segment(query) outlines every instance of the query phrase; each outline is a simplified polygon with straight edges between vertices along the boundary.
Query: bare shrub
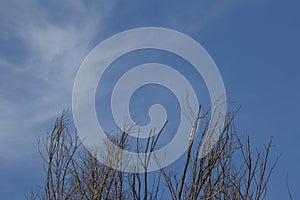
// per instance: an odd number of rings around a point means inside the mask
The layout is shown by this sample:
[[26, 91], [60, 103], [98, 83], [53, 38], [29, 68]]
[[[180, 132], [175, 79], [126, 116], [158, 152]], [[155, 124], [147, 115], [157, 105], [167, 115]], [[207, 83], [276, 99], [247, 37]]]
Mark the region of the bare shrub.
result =
[[[61, 116], [56, 119], [52, 131], [39, 141], [39, 148], [44, 161], [45, 177], [45, 182], [42, 190], [31, 192], [26, 199], [60, 200], [65, 199], [117, 199], [152, 200], [161, 199], [186, 200], [209, 199], [240, 200], [265, 199], [271, 174], [279, 158], [270, 163], [270, 151], [272, 144], [272, 138], [262, 150], [252, 150], [249, 137], [242, 139], [236, 132], [234, 124], [235, 112], [228, 114], [222, 135], [217, 143], [205, 157], [200, 158], [201, 151], [200, 147], [208, 127], [206, 117], [200, 117], [200, 107], [198, 112], [193, 118], [193, 128], [190, 134], [190, 144], [183, 158], [184, 164], [170, 166], [154, 172], [136, 173], [126, 173], [115, 170], [100, 163], [96, 158], [97, 151], [88, 151], [82, 147], [75, 130], [70, 133], [69, 128], [71, 123], [67, 112], [63, 112]], [[143, 149], [137, 145], [139, 152], [152, 152], [157, 144], [160, 134], [150, 137]], [[123, 149], [129, 144], [127, 130], [123, 132], [116, 138], [110, 138]], [[110, 153], [115, 154], [114, 150], [110, 148]], [[147, 169], [147, 161], [145, 160], [145, 169]]]

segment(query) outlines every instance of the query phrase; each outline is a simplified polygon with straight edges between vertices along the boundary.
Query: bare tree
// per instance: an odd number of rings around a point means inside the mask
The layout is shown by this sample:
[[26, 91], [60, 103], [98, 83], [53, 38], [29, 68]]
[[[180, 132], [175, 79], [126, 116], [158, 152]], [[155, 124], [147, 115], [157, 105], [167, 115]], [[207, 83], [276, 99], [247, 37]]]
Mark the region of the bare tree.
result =
[[[201, 145], [208, 130], [208, 121], [206, 116], [200, 117], [200, 109], [193, 116], [193, 124], [188, 149], [184, 155], [182, 168], [177, 165], [161, 169], [155, 172], [147, 172], [149, 157], [145, 158], [144, 163], [145, 173], [127, 173], [113, 169], [99, 162], [96, 158], [99, 151], [87, 150], [81, 146], [76, 131], [70, 132], [68, 128], [72, 125], [67, 112], [63, 112], [61, 116], [56, 119], [52, 131], [39, 141], [39, 149], [44, 161], [45, 177], [45, 183], [42, 190], [33, 192], [27, 195], [27, 199], [61, 200], [66, 199], [87, 199], [91, 200], [112, 199], [154, 200], [158, 199], [189, 200], [205, 199], [244, 200], [256, 200], [265, 199], [271, 174], [279, 158], [270, 163], [270, 151], [272, 144], [272, 138], [262, 150], [252, 150], [249, 137], [241, 138], [236, 132], [234, 124], [235, 112], [228, 114], [221, 136], [212, 149], [205, 157], [201, 157]], [[136, 140], [137, 152], [153, 152], [165, 126], [156, 134], [150, 132], [146, 145], [139, 147], [139, 139]], [[128, 136], [128, 131], [132, 130], [132, 126], [128, 127], [117, 137], [109, 138], [122, 149], [132, 144]], [[109, 153], [120, 155], [113, 149], [108, 149]]]

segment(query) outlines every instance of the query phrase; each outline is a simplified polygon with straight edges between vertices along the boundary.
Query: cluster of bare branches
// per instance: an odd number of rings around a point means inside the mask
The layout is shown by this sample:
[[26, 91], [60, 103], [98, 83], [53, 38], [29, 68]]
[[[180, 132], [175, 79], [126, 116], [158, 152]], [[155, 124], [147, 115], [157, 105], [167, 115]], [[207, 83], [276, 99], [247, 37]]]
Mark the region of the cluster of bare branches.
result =
[[[279, 158], [275, 158], [271, 163], [270, 154], [270, 149], [272, 145], [272, 138], [262, 150], [252, 150], [249, 137], [242, 138], [237, 135], [234, 123], [236, 112], [228, 114], [223, 132], [217, 143], [205, 157], [201, 157], [201, 144], [208, 129], [208, 123], [202, 121], [208, 121], [200, 117], [200, 109], [195, 116], [188, 149], [182, 158], [183, 162], [179, 165], [170, 166], [154, 172], [136, 173], [127, 173], [113, 169], [99, 162], [96, 158], [97, 151], [87, 150], [83, 148], [75, 131], [69, 131], [70, 123], [67, 111], [62, 113], [55, 122], [52, 131], [39, 140], [39, 150], [44, 162], [45, 182], [42, 188], [27, 195], [27, 199], [42, 199], [49, 200], [78, 199], [99, 200], [103, 199], [130, 200], [154, 200], [159, 199], [186, 200], [209, 199], [240, 200], [265, 199], [271, 174]], [[141, 152], [152, 152], [157, 144], [160, 134], [150, 137]], [[111, 138], [119, 147], [124, 148], [129, 145], [128, 133], [124, 131], [119, 138]], [[145, 160], [145, 169], [147, 169], [147, 160]]]

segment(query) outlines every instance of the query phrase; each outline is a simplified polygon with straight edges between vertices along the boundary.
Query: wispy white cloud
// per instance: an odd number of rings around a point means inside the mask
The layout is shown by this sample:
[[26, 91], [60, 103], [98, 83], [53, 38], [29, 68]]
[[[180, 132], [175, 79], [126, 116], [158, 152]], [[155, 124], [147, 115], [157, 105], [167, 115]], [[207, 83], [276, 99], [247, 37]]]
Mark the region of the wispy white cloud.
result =
[[[1, 72], [0, 89], [1, 93], [0, 98], [0, 157], [7, 157], [11, 158], [32, 151], [32, 147], [20, 150], [20, 148], [13, 148], [13, 144], [24, 142], [24, 147], [32, 146], [35, 141], [36, 133], [30, 133], [30, 131], [37, 131], [34, 128], [54, 117], [64, 109], [70, 107], [72, 87], [76, 72], [85, 56], [91, 49], [96, 36], [105, 30], [105, 17], [109, 15], [114, 6], [114, 1], [100, 2], [95, 5], [87, 5], [82, 1], [59, 1], [43, 2], [35, 0], [24, 1], [12, 1], [2, 1], [0, 4], [0, 11], [1, 31], [0, 38], [2, 41], [13, 40], [22, 42], [24, 48], [19, 52], [19, 46], [12, 47], [13, 51], [10, 52], [12, 59], [6, 57], [0, 54], [0, 66]], [[27, 55], [24, 60], [14, 59], [14, 53], [23, 53]], [[55, 6], [57, 10], [51, 8], [51, 6]]]
[[176, 4], [172, 6], [173, 12], [169, 12], [169, 13], [165, 19], [165, 21], [168, 21], [168, 27], [178, 27], [178, 30], [184, 30], [184, 32], [193, 34], [197, 33], [208, 26], [214, 23], [219, 19], [227, 15], [230, 11], [234, 10], [238, 7], [243, 6], [249, 4], [259, 4], [268, 1], [268, 0], [220, 0], [202, 1], [200, 0], [198, 4], [194, 5], [188, 5], [193, 3], [185, 2], [181, 4]]

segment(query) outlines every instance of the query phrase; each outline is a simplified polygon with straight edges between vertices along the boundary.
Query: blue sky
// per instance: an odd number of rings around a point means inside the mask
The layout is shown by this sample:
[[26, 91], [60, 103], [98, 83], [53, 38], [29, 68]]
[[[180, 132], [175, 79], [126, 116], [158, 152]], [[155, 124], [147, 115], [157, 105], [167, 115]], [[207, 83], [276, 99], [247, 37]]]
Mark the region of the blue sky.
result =
[[241, 104], [242, 108], [237, 118], [237, 127], [241, 134], [248, 134], [257, 147], [267, 142], [270, 136], [274, 136], [273, 156], [282, 153], [282, 157], [272, 177], [268, 193], [270, 199], [287, 199], [285, 181], [288, 174], [294, 199], [300, 199], [300, 193], [297, 186], [300, 179], [300, 161], [299, 152], [300, 130], [298, 123], [300, 110], [299, 77], [299, 45], [300, 25], [299, 2], [294, 0], [281, 1], [277, 0], [250, 0], [172, 1], [113, 1], [40, 1], [34, 0], [22, 1], [0, 1], [0, 189], [1, 199], [23, 199], [25, 191], [42, 183], [42, 165], [37, 150], [37, 136], [50, 129], [54, 118], [65, 108], [71, 108], [72, 88], [76, 73], [85, 56], [101, 41], [116, 33], [132, 28], [148, 26], [157, 26], [169, 28], [185, 33], [199, 42], [213, 58], [222, 75], [228, 95], [229, 108], [235, 108]]

